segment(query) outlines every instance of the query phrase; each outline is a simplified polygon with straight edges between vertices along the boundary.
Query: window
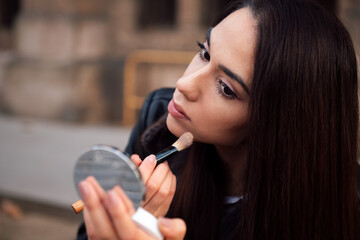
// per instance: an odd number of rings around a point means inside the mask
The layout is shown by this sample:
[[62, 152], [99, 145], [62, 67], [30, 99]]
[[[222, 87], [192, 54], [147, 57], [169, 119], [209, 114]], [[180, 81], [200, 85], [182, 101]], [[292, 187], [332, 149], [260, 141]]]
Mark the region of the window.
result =
[[176, 0], [139, 0], [139, 20], [138, 25], [140, 29], [163, 28], [169, 28], [174, 27], [176, 19]]
[[201, 25], [205, 27], [209, 27], [211, 25], [217, 20], [221, 13], [225, 10], [228, 5], [233, 0], [201, 0], [202, 5], [201, 9], [202, 9], [201, 21]]
[[18, 0], [0, 0], [0, 28], [4, 28], [8, 29], [12, 28], [15, 21], [16, 15], [18, 14], [20, 6], [20, 1]]

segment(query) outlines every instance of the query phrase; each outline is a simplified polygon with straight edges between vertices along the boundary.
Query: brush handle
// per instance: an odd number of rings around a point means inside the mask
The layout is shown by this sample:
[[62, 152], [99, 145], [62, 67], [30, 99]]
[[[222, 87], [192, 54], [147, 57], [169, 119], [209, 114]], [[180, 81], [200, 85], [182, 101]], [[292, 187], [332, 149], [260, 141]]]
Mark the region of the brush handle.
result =
[[156, 166], [162, 163], [170, 156], [179, 151], [178, 150], [176, 147], [172, 146], [169, 147], [163, 150], [156, 154], [157, 163]]
[[83, 211], [84, 207], [84, 202], [81, 200], [79, 200], [75, 202], [71, 205], [72, 207], [72, 208], [76, 214], [77, 214]]

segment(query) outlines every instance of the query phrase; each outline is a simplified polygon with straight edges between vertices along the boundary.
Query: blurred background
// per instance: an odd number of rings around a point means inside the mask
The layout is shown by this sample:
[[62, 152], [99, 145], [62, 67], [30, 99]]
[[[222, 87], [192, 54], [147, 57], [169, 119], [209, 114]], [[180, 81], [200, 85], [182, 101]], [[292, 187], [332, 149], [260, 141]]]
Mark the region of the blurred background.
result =
[[[0, 239], [75, 239], [77, 228], [83, 216], [72, 214], [70, 204], [78, 199], [73, 180], [73, 168], [78, 157], [93, 144], [102, 143], [124, 148], [145, 96], [151, 91], [160, 87], [173, 87], [197, 50], [196, 41], [203, 41], [205, 32], [221, 11], [230, 1], [216, 0], [14, 0], [0, 0]], [[358, 57], [360, 49], [360, 0], [318, 0], [337, 15], [347, 27], [353, 39]]]

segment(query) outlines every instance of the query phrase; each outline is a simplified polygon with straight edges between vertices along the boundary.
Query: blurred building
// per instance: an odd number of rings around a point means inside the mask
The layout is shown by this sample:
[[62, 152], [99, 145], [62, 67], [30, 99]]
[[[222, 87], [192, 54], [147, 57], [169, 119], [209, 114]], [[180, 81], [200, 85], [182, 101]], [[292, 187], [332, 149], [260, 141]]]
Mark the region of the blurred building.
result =
[[[78, 122], [121, 122], [132, 123], [137, 110], [148, 92], [159, 87], [174, 86], [197, 49], [195, 41], [202, 41], [207, 28], [229, 1], [218, 0], [48, 0], [0, 0], [0, 111], [10, 114]], [[338, 14], [350, 31], [358, 52], [360, 48], [360, 0], [324, 1], [323, 3]]]

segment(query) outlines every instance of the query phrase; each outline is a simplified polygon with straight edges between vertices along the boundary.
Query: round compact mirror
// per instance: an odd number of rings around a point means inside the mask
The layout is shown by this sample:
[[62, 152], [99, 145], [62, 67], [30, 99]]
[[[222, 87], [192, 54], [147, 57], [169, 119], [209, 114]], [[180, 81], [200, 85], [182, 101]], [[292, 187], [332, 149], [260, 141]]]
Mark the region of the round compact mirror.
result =
[[[132, 218], [135, 223], [144, 230], [158, 239], [163, 239], [162, 235], [159, 230], [157, 224], [157, 219], [141, 207], [140, 206], [141, 201], [144, 199], [146, 190], [139, 171], [137, 167], [128, 157], [115, 147], [106, 145], [94, 145], [91, 149], [80, 156], [75, 166], [74, 173], [74, 183], [79, 195], [78, 184], [89, 176], [94, 176], [105, 191], [112, 189], [114, 186], [119, 185], [130, 199], [132, 202], [136, 211]], [[83, 207], [83, 202], [80, 200], [72, 205], [73, 209], [77, 213], [81, 212]]]
[[[133, 203], [135, 209], [138, 208], [145, 195], [145, 187], [138, 169], [128, 157], [115, 147], [106, 145], [94, 145], [91, 149], [80, 156], [75, 166], [74, 175], [74, 181], [76, 189], [78, 190], [78, 184], [83, 180], [89, 176], [94, 176], [99, 183], [104, 189], [106, 191], [111, 189], [118, 184], [124, 191]], [[80, 197], [79, 190], [78, 192]]]

